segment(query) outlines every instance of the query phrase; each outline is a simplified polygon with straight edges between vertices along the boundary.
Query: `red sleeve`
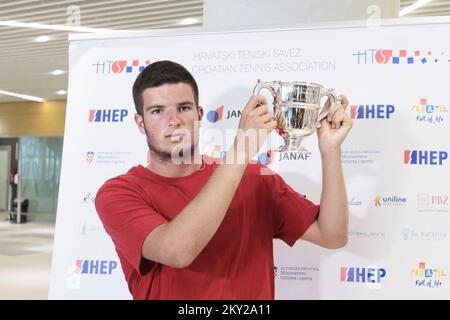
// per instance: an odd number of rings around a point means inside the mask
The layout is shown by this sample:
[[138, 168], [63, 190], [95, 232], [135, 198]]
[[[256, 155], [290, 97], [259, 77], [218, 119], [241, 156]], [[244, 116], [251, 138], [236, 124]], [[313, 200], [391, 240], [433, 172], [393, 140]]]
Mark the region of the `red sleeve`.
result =
[[273, 237], [282, 239], [287, 244], [292, 247], [295, 243], [306, 231], [315, 220], [319, 212], [320, 206], [312, 202], [294, 190], [285, 182], [281, 176], [272, 171], [273, 174], [265, 176], [268, 192], [272, 205], [272, 215]]
[[[144, 241], [153, 229], [162, 224], [167, 223], [167, 220], [163, 217], [152, 207], [147, 198], [140, 189], [140, 188], [120, 178], [115, 178], [106, 182], [99, 190], [96, 195], [95, 202], [96, 209], [106, 231], [113, 240], [116, 250], [141, 276], [144, 272], [142, 263], [142, 248]], [[150, 261], [144, 260], [148, 263]]]

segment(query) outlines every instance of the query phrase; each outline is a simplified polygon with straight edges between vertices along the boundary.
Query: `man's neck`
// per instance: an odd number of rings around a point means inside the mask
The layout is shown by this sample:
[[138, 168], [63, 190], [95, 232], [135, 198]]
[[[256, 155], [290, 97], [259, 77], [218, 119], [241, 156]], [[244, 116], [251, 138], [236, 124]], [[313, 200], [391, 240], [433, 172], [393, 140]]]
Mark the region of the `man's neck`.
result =
[[152, 156], [150, 162], [146, 167], [149, 170], [161, 176], [168, 177], [181, 177], [189, 175], [198, 170], [202, 167], [203, 163], [201, 154], [200, 156], [197, 152], [191, 159], [191, 161], [184, 162], [180, 163], [176, 163], [170, 159], [162, 159], [158, 157]]

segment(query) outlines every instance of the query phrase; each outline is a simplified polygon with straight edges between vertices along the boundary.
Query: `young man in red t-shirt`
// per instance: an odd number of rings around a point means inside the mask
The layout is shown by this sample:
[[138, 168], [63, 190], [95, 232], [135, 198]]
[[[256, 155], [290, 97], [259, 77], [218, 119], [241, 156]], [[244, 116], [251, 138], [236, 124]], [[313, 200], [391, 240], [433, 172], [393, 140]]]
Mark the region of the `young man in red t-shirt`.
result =
[[[198, 87], [191, 74], [181, 65], [168, 61], [160, 61], [149, 65], [138, 76], [132, 89], [136, 110], [135, 121], [141, 133], [146, 135], [152, 161], [146, 166], [135, 166], [126, 173], [109, 180], [101, 187], [96, 196], [96, 207], [106, 231], [112, 238], [133, 299], [274, 299], [273, 238], [279, 238], [291, 246], [300, 238], [328, 248], [338, 248], [347, 244], [348, 206], [341, 162], [340, 146], [353, 125], [344, 108], [348, 103], [344, 96], [339, 97], [339, 105], [332, 107], [318, 132], [319, 147], [322, 159], [323, 183], [320, 208], [295, 191], [277, 174], [261, 174], [261, 170], [270, 170], [262, 165], [251, 161], [269, 133], [277, 126], [268, 108], [266, 100], [261, 96], [252, 96], [243, 110], [234, 144], [221, 160], [198, 155], [198, 122], [203, 118], [203, 111], [198, 102]], [[263, 133], [257, 141], [257, 148], [250, 148], [244, 142], [249, 139], [251, 130], [258, 130]], [[184, 162], [174, 161], [174, 154]], [[190, 161], [199, 157], [202, 161]]]

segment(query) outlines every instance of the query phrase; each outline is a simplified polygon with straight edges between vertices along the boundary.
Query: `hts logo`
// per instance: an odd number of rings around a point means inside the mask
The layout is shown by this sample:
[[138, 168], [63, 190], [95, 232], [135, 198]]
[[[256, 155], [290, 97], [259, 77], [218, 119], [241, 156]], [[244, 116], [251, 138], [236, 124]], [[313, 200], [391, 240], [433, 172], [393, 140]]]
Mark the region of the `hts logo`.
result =
[[129, 61], [125, 60], [115, 60], [97, 61], [97, 63], [92, 64], [96, 69], [96, 74], [110, 74], [108, 73], [120, 74], [124, 72], [126, 73], [141, 72], [146, 66], [150, 64], [150, 60], [145, 60], [143, 64], [140, 63], [140, 60], [134, 59]]
[[352, 54], [352, 56], [356, 56], [358, 64], [411, 64], [420, 63], [425, 64], [432, 60], [436, 63], [439, 62], [437, 58], [433, 59], [432, 56], [433, 55], [432, 51], [408, 50], [400, 49], [402, 50], [376, 49], [370, 49], [366, 50], [359, 50], [355, 53]]
[[123, 122], [124, 118], [129, 115], [128, 114], [128, 110], [126, 109], [93, 109], [89, 110], [89, 122]]
[[117, 269], [117, 262], [112, 260], [85, 260], [78, 259], [76, 262], [76, 268], [74, 272], [84, 274], [112, 274], [113, 270]]
[[340, 282], [367, 283], [380, 283], [382, 278], [386, 277], [386, 270], [383, 268], [367, 268], [361, 267], [363, 268], [357, 267], [340, 267]]
[[350, 113], [352, 119], [390, 119], [391, 114], [395, 113], [395, 107], [392, 105], [374, 104], [368, 105], [352, 105]]
[[436, 151], [414, 150], [404, 150], [404, 164], [417, 165], [442, 165], [444, 161], [448, 159], [448, 152], [444, 151]]

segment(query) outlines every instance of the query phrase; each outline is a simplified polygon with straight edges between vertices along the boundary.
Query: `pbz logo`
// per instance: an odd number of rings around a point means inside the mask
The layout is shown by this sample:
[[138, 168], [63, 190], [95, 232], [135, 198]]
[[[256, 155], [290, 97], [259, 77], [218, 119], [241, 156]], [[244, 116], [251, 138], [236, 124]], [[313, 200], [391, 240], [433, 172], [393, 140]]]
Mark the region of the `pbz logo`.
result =
[[341, 267], [340, 272], [340, 282], [365, 283], [380, 283], [382, 279], [386, 276], [386, 270], [383, 268], [375, 268], [353, 267]]
[[444, 151], [436, 151], [414, 150], [404, 150], [404, 164], [411, 165], [442, 165], [444, 161], [448, 159], [448, 152]]
[[365, 105], [352, 105], [350, 114], [352, 119], [390, 119], [391, 115], [395, 112], [395, 105], [373, 104], [367, 104]]
[[103, 275], [110, 274], [117, 268], [117, 262], [112, 260], [84, 260], [78, 259], [80, 260], [76, 260], [76, 273], [87, 274], [105, 274]]
[[93, 109], [89, 110], [89, 122], [123, 122], [124, 118], [128, 116], [128, 110], [126, 109]]

